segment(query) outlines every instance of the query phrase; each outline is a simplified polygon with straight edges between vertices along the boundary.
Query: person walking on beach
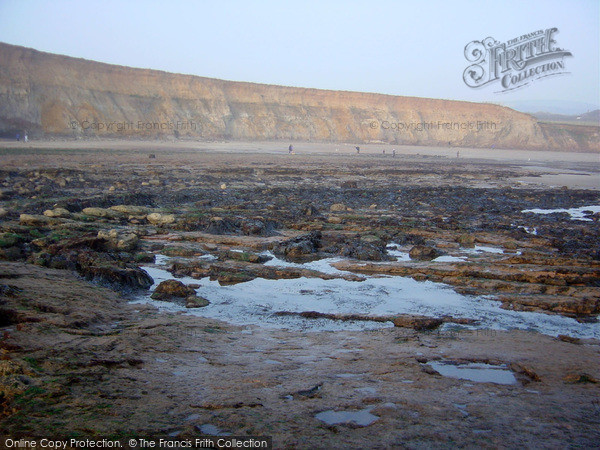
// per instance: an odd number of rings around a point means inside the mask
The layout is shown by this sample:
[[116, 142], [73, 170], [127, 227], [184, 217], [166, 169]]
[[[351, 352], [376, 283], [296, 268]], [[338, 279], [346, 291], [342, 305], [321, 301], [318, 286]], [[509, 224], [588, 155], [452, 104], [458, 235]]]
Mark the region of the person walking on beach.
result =
[[24, 142], [27, 143], [28, 141], [28, 136], [26, 132], [25, 131], [24, 138]]
[[293, 153], [293, 146], [294, 145], [290, 144], [288, 149], [288, 153], [291, 154]]
[[355, 147], [356, 149], [357, 154], [361, 153], [360, 152], [360, 147], [358, 146]]
[[19, 141], [20, 141], [20, 133], [17, 133], [16, 136], [16, 140]]
[[395, 157], [396, 155], [396, 151], [394, 148], [392, 152], [392, 157]]

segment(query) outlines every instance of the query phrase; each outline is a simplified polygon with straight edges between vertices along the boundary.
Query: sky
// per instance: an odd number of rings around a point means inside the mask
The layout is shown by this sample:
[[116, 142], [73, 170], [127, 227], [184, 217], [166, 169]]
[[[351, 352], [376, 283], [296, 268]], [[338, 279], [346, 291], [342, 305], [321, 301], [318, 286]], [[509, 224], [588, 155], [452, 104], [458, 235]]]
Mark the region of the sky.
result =
[[[600, 103], [600, 0], [442, 1], [292, 1], [182, 1], [131, 1], [0, 0], [0, 41], [44, 51], [116, 64], [231, 80], [304, 87], [508, 104], [561, 105], [583, 110], [597, 108]], [[463, 80], [463, 73], [470, 63], [465, 59], [465, 47], [469, 42], [490, 37], [502, 42], [536, 31], [556, 27], [556, 46], [571, 52], [573, 56], [564, 58], [567, 74], [545, 77], [519, 89], [503, 92], [499, 82], [476, 88], [469, 88]]]

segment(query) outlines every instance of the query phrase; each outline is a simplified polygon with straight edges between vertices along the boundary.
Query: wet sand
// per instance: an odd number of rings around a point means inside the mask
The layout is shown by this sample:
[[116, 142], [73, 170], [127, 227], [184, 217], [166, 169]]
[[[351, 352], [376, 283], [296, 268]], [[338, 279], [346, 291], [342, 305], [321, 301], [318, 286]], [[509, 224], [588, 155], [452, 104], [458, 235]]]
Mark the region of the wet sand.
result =
[[[388, 164], [403, 163], [413, 160], [459, 163], [480, 163], [500, 164], [506, 167], [517, 166], [525, 175], [510, 179], [515, 186], [537, 187], [567, 187], [577, 189], [600, 190], [600, 153], [589, 153], [468, 148], [401, 146], [394, 146], [386, 144], [362, 144], [360, 154], [356, 154], [355, 144], [312, 143], [308, 142], [294, 143], [294, 154], [288, 155], [288, 142], [209, 142], [187, 141], [77, 140], [40, 140], [26, 143], [0, 139], [0, 151], [5, 167], [34, 166], [39, 156], [49, 151], [54, 153], [55, 167], [68, 166], [71, 156], [83, 157], [88, 163], [100, 163], [108, 153], [124, 162], [133, 152], [156, 153], [161, 159], [188, 158], [192, 161], [198, 161], [203, 155], [225, 153], [245, 155], [252, 161], [252, 155], [276, 155], [293, 157], [300, 165], [305, 157], [350, 157], [352, 161], [376, 158], [378, 164], [384, 160]], [[94, 154], [97, 150], [102, 150], [102, 156]], [[391, 155], [396, 149], [396, 157]]]
[[131, 150], [172, 150], [210, 152], [235, 152], [288, 154], [288, 145], [293, 144], [295, 154], [356, 154], [355, 146], [360, 145], [360, 155], [383, 155], [383, 149], [386, 157], [392, 157], [392, 152], [395, 148], [397, 156], [404, 155], [438, 156], [454, 159], [459, 151], [459, 158], [478, 159], [487, 159], [500, 161], [555, 162], [573, 163], [584, 162], [600, 164], [600, 154], [596, 153], [541, 151], [510, 149], [495, 149], [452, 147], [430, 147], [403, 145], [378, 144], [329, 143], [274, 141], [258, 141], [254, 142], [232, 141], [214, 142], [175, 140], [171, 141], [117, 140], [102, 139], [94, 140], [31, 140], [27, 143], [4, 139], [0, 141], [0, 148], [87, 150], [100, 149]]

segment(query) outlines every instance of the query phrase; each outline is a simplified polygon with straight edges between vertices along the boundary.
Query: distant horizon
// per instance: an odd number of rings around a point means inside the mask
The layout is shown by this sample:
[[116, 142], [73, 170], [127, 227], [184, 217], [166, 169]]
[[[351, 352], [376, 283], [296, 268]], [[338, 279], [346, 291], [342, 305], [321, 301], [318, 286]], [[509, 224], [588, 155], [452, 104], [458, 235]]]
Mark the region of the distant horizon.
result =
[[[597, 18], [600, 13], [600, 4], [595, 0], [583, 0], [570, 4], [556, 0], [498, 1], [485, 8], [472, 0], [459, 0], [451, 3], [433, 0], [421, 5], [383, 0], [375, 5], [354, 1], [331, 0], [324, 2], [283, 3], [265, 0], [249, 3], [236, 0], [221, 4], [180, 0], [167, 3], [150, 0], [86, 2], [31, 0], [27, 1], [3, 0], [0, 4], [0, 41], [41, 51], [111, 64], [226, 80], [282, 86], [509, 105], [518, 102], [558, 102], [600, 106], [600, 25]], [[564, 51], [561, 70], [528, 79], [525, 86], [502, 86], [498, 78], [483, 86], [469, 87], [464, 78], [471, 61], [466, 60], [465, 49], [469, 43], [490, 37], [509, 46], [511, 42], [553, 29], [552, 47]], [[563, 113], [556, 106], [547, 112]], [[512, 20], [498, 21], [495, 14]], [[515, 70], [514, 75], [528, 76]]]

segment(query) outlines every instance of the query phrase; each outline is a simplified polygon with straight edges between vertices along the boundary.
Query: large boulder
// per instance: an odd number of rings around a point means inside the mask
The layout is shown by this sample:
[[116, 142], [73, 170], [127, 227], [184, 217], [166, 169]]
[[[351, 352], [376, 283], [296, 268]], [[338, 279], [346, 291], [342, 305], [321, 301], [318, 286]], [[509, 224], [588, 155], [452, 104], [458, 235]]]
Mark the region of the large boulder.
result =
[[66, 218], [70, 216], [70, 212], [66, 209], [64, 208], [58, 207], [51, 210], [48, 210], [44, 211], [44, 216], [46, 216], [52, 218]]
[[136, 268], [123, 268], [113, 265], [103, 264], [101, 265], [80, 266], [79, 271], [85, 278], [103, 284], [108, 284], [122, 288], [137, 289], [148, 289], [154, 282], [148, 273], [142, 269]]
[[385, 245], [379, 245], [373, 242], [359, 241], [347, 243], [342, 246], [339, 252], [339, 255], [360, 260], [373, 261], [381, 261], [389, 259], [386, 253]]
[[173, 279], [163, 281], [159, 284], [151, 296], [154, 300], [167, 300], [175, 298], [185, 299], [196, 294], [193, 288], [187, 286], [180, 281]]
[[199, 296], [193, 295], [194, 296], [190, 296], [185, 299], [185, 303], [186, 308], [198, 308], [207, 306], [211, 303], [206, 299], [204, 298]]
[[171, 224], [175, 222], [175, 215], [171, 214], [151, 213], [146, 216], [146, 220], [153, 225], [162, 226]]
[[422, 260], [431, 260], [441, 255], [441, 253], [435, 248], [423, 245], [416, 245], [409, 251], [409, 255], [411, 259]]
[[314, 231], [308, 234], [300, 236], [283, 242], [277, 245], [273, 250], [275, 253], [284, 255], [291, 258], [298, 258], [317, 253], [319, 248], [321, 247], [321, 232], [317, 231]]
[[107, 248], [110, 250], [117, 250], [121, 251], [130, 252], [136, 249], [138, 245], [139, 241], [139, 237], [133, 233], [123, 233], [113, 229], [108, 231], [102, 230], [98, 232], [98, 238], [105, 239], [108, 243]]

